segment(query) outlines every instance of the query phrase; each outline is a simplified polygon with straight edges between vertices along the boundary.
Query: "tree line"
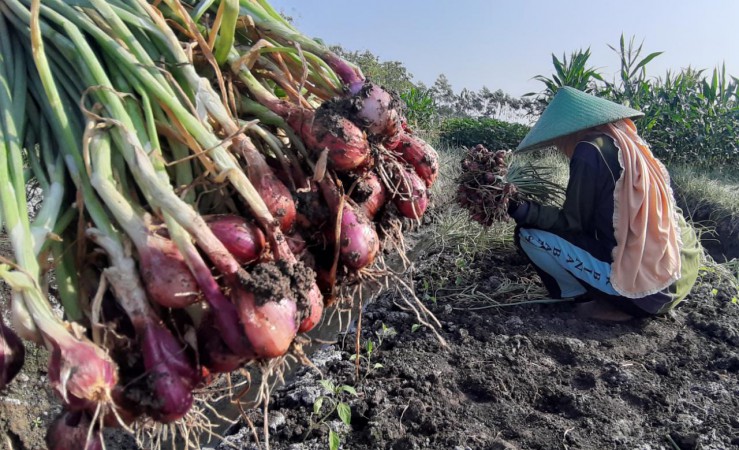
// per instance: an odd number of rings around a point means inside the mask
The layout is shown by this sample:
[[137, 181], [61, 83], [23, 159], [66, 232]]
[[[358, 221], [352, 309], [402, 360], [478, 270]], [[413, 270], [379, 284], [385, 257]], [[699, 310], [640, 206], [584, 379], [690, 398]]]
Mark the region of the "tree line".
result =
[[476, 91], [465, 88], [456, 93], [447, 77], [443, 73], [439, 75], [432, 86], [427, 86], [422, 82], [416, 81], [401, 61], [381, 61], [379, 57], [368, 50], [358, 51], [350, 51], [336, 45], [331, 47], [332, 51], [359, 67], [367, 78], [380, 85], [399, 94], [407, 106], [406, 114], [411, 121], [415, 121], [417, 126], [424, 128], [436, 125], [450, 118], [487, 118], [513, 122], [528, 123], [539, 113], [540, 104], [530, 98], [512, 96], [499, 89], [493, 90], [485, 86]]

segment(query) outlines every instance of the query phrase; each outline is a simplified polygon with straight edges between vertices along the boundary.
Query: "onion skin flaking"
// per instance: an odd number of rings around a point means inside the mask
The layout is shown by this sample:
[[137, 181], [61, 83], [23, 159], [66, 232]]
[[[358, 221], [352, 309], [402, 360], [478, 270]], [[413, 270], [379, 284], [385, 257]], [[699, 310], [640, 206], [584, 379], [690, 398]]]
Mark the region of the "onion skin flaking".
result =
[[110, 400], [112, 391], [118, 380], [116, 366], [105, 351], [84, 337], [77, 338], [67, 334], [61, 335], [55, 342], [50, 336], [46, 336], [51, 346], [51, 352], [48, 375], [52, 386], [71, 410], [94, 409], [99, 404]]

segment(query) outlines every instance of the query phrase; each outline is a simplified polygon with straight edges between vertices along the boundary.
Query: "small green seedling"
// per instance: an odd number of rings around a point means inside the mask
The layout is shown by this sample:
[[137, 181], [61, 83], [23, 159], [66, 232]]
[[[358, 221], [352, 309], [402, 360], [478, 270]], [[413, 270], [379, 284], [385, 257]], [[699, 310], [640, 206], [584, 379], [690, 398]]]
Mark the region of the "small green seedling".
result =
[[[322, 427], [327, 427], [329, 432], [328, 441], [330, 450], [338, 450], [341, 442], [341, 436], [336, 432], [330, 428], [327, 421], [336, 413], [339, 419], [348, 427], [351, 423], [351, 409], [348, 403], [343, 399], [348, 395], [355, 397], [358, 395], [356, 391], [352, 386], [344, 385], [335, 385], [331, 380], [321, 380], [320, 383], [328, 394], [318, 397], [313, 405], [313, 411], [310, 418], [310, 425], [309, 429], [306, 433], [305, 438], [313, 430]], [[314, 421], [315, 416], [319, 418]]]

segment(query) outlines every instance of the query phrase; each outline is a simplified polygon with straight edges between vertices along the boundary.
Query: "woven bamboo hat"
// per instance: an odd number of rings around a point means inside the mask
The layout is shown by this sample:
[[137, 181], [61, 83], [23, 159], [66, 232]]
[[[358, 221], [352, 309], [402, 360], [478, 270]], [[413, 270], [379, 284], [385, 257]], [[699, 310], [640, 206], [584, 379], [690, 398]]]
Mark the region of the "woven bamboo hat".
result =
[[557, 92], [537, 122], [517, 147], [516, 152], [531, 150], [549, 145], [554, 139], [596, 126], [628, 118], [642, 117], [643, 113], [634, 109], [591, 95], [570, 87], [562, 87]]

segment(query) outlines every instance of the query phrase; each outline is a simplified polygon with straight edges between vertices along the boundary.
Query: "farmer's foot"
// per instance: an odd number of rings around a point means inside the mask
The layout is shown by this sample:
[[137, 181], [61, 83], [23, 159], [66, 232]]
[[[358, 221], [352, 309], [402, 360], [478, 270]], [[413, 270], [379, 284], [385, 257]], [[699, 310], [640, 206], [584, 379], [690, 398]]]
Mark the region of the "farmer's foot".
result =
[[608, 302], [601, 300], [593, 300], [585, 303], [580, 303], [575, 306], [577, 315], [583, 318], [612, 322], [623, 322], [633, 319], [634, 317], [623, 311], [617, 308]]

